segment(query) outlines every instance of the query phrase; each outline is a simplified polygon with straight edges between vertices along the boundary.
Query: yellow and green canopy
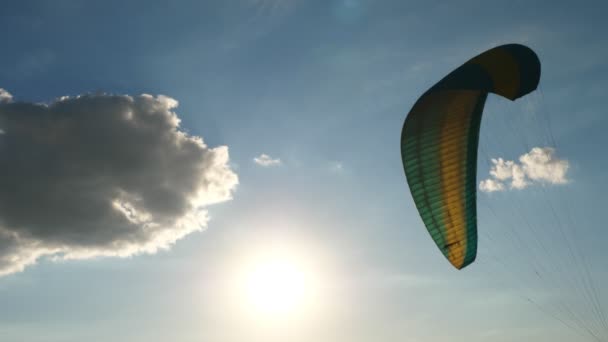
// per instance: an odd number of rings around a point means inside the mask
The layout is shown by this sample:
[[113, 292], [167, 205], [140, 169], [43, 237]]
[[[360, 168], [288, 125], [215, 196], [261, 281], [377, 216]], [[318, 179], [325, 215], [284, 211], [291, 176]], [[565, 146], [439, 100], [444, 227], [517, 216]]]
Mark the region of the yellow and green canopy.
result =
[[441, 251], [454, 267], [460, 269], [475, 261], [477, 248], [476, 187], [477, 152], [481, 117], [488, 93], [494, 93], [513, 100], [523, 96], [536, 89], [540, 78], [540, 62], [536, 54], [529, 48], [519, 44], [508, 44], [491, 49], [473, 58], [452, 72], [432, 87], [417, 100], [407, 117], [402, 130], [401, 143], [402, 160], [408, 184], [416, 206], [429, 233]]

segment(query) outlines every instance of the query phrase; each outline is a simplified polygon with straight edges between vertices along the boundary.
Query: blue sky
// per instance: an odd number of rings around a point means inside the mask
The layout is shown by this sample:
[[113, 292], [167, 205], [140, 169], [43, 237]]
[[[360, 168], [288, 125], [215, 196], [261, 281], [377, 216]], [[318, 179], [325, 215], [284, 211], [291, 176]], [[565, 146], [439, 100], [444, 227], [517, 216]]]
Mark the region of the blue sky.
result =
[[[228, 146], [230, 167], [240, 179], [229, 200], [208, 206], [210, 219], [204, 231], [189, 234], [164, 251], [121, 258], [114, 257], [57, 261], [44, 257], [21, 272], [0, 277], [0, 338], [4, 341], [381, 341], [511, 341], [515, 340], [572, 341], [577, 335], [525, 299], [531, 298], [552, 312], [557, 297], [574, 299], [573, 309], [585, 316], [590, 310], [567, 287], [538, 281], [512, 237], [503, 233], [530, 221], [542, 236], [550, 235], [556, 225], [551, 206], [557, 209], [557, 221], [575, 234], [572, 240], [588, 259], [600, 290], [608, 281], [603, 208], [608, 187], [603, 178], [608, 164], [604, 89], [608, 86], [605, 5], [600, 2], [579, 6], [567, 2], [413, 1], [332, 0], [140, 1], [21, 1], [2, 5], [0, 27], [4, 35], [0, 66], [0, 88], [6, 89], [16, 101], [48, 103], [59, 97], [99, 92], [121, 95], [162, 94], [177, 100], [181, 129], [204, 139], [209, 147]], [[400, 158], [399, 139], [404, 117], [421, 93], [467, 59], [491, 47], [510, 42], [526, 44], [537, 52], [543, 64], [540, 91], [514, 104], [494, 97], [487, 102], [482, 130], [479, 178], [487, 178], [491, 165], [488, 158], [515, 160], [532, 146], [547, 144], [546, 125], [528, 123], [520, 116], [527, 111], [550, 121], [558, 155], [569, 162], [568, 183], [480, 195], [480, 230], [487, 241], [478, 262], [460, 272], [451, 269], [427, 235], [407, 188]], [[306, 260], [320, 277], [322, 298], [311, 316], [272, 324], [260, 324], [237, 314], [238, 294], [230, 291], [234, 272], [259, 252], [276, 249]], [[541, 266], [570, 259], [561, 240], [549, 240], [550, 254], [528, 248], [523, 255], [538, 256]], [[282, 164], [264, 168], [252, 160], [264, 153]], [[554, 271], [550, 276], [576, 278], [580, 271]], [[490, 255], [508, 263], [509, 269], [499, 269]]]

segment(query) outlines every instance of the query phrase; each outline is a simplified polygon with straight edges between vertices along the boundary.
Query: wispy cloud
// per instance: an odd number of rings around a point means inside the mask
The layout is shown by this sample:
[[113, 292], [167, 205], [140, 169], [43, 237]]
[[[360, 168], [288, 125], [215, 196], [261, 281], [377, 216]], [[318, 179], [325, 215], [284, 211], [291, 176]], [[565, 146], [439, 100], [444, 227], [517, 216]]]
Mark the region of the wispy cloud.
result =
[[190, 135], [180, 129], [178, 115], [173, 111], [178, 105], [176, 100], [162, 95], [114, 96], [101, 94], [61, 98], [49, 104], [19, 103], [0, 103], [0, 126], [3, 130], [0, 140], [7, 150], [0, 155], [0, 233], [0, 275], [19, 271], [44, 256], [62, 259], [80, 259], [101, 256], [128, 256], [141, 253], [152, 253], [170, 246], [190, 233], [204, 229], [208, 221], [206, 207], [210, 204], [229, 200], [238, 182], [237, 176], [230, 168], [227, 146], [208, 147], [200, 137]]
[[557, 158], [555, 154], [555, 149], [547, 147], [534, 147], [531, 151], [519, 157], [519, 162], [506, 160], [500, 158], [492, 159], [493, 166], [490, 171], [490, 177], [480, 182], [479, 187], [480, 191], [489, 192], [502, 191], [508, 189], [522, 189], [535, 184], [564, 184], [568, 182], [567, 175], [570, 163], [566, 160]]
[[265, 167], [278, 166], [282, 164], [281, 160], [278, 158], [273, 158], [266, 154], [261, 154], [260, 156], [256, 157], [253, 159], [255, 163], [261, 166]]
[[333, 173], [340, 173], [344, 171], [344, 166], [342, 162], [337, 161], [333, 161], [329, 163], [329, 171]]

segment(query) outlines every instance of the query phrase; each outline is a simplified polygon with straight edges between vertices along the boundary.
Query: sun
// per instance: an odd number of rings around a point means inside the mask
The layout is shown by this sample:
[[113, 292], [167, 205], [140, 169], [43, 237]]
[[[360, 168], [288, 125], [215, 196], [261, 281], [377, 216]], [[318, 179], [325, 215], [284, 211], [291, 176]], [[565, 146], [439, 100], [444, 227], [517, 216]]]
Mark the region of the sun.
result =
[[248, 276], [245, 283], [247, 299], [248, 303], [255, 312], [274, 316], [287, 314], [296, 312], [302, 308], [310, 297], [312, 290], [311, 277], [307, 274], [303, 268], [291, 260], [277, 258], [260, 262], [253, 267]]

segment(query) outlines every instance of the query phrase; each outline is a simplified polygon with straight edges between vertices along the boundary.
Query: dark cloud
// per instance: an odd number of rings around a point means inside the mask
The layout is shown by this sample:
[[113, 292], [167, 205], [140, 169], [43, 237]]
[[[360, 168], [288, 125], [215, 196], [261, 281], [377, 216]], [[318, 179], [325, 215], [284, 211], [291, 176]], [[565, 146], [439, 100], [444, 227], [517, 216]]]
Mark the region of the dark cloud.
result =
[[191, 232], [203, 229], [208, 222], [205, 206], [230, 199], [239, 180], [228, 164], [228, 147], [208, 148], [200, 137], [191, 136], [179, 129], [179, 119], [173, 111], [178, 102], [166, 96], [135, 96], [86, 95], [62, 98], [50, 104], [39, 104], [18, 102], [0, 101], [0, 165], [0, 274], [16, 272], [45, 254], [63, 258], [84, 258], [98, 256], [127, 256], [144, 252], [152, 253], [168, 246]]

